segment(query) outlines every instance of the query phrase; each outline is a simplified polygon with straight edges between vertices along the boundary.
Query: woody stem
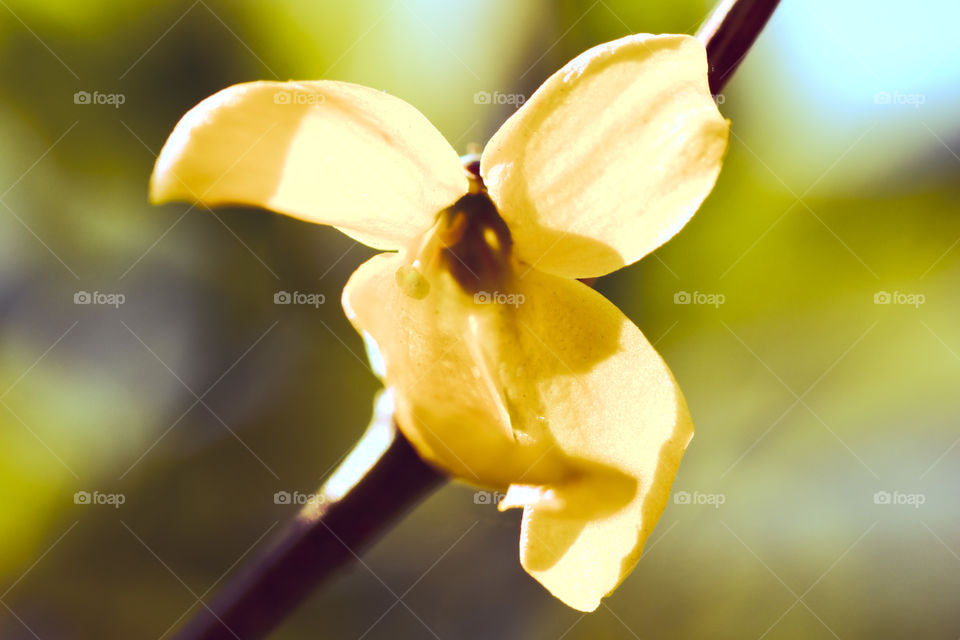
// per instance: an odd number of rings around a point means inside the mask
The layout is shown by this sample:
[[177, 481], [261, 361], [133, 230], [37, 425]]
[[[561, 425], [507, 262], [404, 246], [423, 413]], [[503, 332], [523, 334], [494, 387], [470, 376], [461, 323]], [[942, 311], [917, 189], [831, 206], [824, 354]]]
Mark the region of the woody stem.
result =
[[265, 637], [320, 584], [359, 558], [358, 554], [384, 533], [407, 511], [441, 485], [444, 478], [421, 460], [410, 444], [399, 431], [389, 415], [375, 415], [370, 427], [317, 494], [318, 498], [307, 504], [260, 556], [252, 561], [191, 618], [175, 636], [176, 640], [251, 640]]
[[[349, 477], [352, 483], [344, 493], [321, 490], [321, 503], [306, 506], [269, 548], [237, 575], [179, 631], [176, 640], [253, 640], [265, 637], [317, 587], [359, 557], [359, 553], [383, 535], [405, 512], [440, 486], [444, 478], [423, 461], [389, 418], [376, 415], [371, 426], [332, 478]], [[749, 50], [778, 4], [778, 0], [722, 0], [696, 36], [706, 45], [711, 93], [719, 93]]]
[[715, 95], [719, 93], [749, 51], [778, 5], [780, 0], [721, 0], [714, 10], [695, 35], [706, 45], [709, 69], [708, 76], [711, 93]]

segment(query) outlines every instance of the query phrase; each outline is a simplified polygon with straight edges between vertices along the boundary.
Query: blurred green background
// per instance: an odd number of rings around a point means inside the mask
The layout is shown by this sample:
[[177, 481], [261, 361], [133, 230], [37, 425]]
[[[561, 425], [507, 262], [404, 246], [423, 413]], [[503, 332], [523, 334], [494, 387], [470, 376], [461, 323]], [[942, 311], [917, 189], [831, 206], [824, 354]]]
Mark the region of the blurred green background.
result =
[[[554, 69], [590, 46], [634, 32], [693, 32], [709, 11], [710, 2], [605, 0], [444, 2], [2, 0], [0, 4], [0, 507], [0, 638], [163, 638], [244, 557], [262, 547], [295, 510], [273, 502], [275, 491], [311, 492], [364, 430], [376, 385], [337, 300], [348, 275], [372, 252], [334, 231], [255, 210], [208, 211], [146, 204], [146, 185], [155, 154], [180, 116], [200, 99], [230, 84], [255, 79], [342, 79], [383, 89], [419, 107], [460, 151], [489, 137], [514, 108], [475, 100], [476, 92], [529, 95]], [[566, 609], [521, 570], [517, 557], [519, 514], [476, 503], [472, 488], [452, 484], [432, 496], [365, 556], [365, 562], [316, 595], [276, 633], [275, 638], [956, 638], [960, 633], [960, 531], [958, 417], [960, 413], [960, 179], [960, 5], [946, 1], [891, 2], [786, 0], [718, 102], [733, 124], [732, 147], [716, 190], [686, 229], [655, 254], [597, 284], [656, 343], [684, 389], [698, 427], [665, 512], [634, 575], [592, 616]], [[277, 290], [323, 293], [322, 307], [273, 305]], [[84, 504], [79, 493], [122, 497], [123, 504]], [[82, 304], [84, 292], [121, 305]]]

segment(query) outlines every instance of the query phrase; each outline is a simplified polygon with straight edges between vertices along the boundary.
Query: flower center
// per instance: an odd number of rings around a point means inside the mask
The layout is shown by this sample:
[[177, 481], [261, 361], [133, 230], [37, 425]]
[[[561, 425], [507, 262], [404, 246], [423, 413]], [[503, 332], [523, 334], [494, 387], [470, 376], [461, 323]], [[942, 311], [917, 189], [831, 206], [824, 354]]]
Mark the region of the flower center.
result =
[[422, 274], [437, 266], [449, 272], [463, 291], [469, 294], [499, 290], [509, 270], [512, 239], [508, 228], [488, 194], [479, 173], [479, 158], [471, 154], [462, 159], [469, 181], [469, 192], [438, 214], [436, 223], [424, 236], [412, 256], [413, 260], [397, 272], [397, 281], [407, 294], [415, 298], [425, 297], [429, 291], [429, 283]]

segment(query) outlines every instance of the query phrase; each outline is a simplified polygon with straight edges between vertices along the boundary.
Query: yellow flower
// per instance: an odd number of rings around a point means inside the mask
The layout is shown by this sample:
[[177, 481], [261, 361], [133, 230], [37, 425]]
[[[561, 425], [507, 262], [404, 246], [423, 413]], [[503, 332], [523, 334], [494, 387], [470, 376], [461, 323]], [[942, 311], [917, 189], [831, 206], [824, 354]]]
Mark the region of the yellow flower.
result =
[[423, 115], [402, 100], [372, 89], [342, 82], [255, 82], [229, 87], [197, 105], [176, 126], [159, 157], [151, 181], [151, 200], [255, 205], [314, 222], [332, 225], [363, 243], [386, 250], [356, 269], [342, 295], [349, 319], [381, 355], [400, 428], [428, 462], [467, 482], [507, 490], [499, 508], [523, 507], [520, 560], [527, 571], [570, 607], [592, 612], [632, 569], [666, 502], [676, 470], [693, 431], [685, 401], [667, 366], [635, 325], [610, 302], [575, 278], [597, 277], [637, 261], [673, 236], [690, 218], [715, 184], [729, 132], [709, 93], [705, 50], [695, 38], [679, 35], [634, 35], [590, 49], [553, 74], [490, 140], [479, 160], [465, 163]]

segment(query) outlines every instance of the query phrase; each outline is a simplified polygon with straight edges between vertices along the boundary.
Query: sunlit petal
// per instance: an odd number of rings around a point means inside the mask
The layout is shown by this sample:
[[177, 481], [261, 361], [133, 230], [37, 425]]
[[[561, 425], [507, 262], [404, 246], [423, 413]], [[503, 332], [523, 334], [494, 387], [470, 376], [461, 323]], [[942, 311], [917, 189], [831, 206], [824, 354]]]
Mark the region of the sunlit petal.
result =
[[394, 274], [406, 263], [403, 255], [380, 255], [365, 263], [352, 277], [344, 293], [344, 306], [353, 323], [380, 345], [387, 373], [386, 382], [396, 393], [397, 422], [424, 458], [459, 478], [481, 485], [511, 486], [501, 507], [526, 507], [520, 551], [524, 568], [569, 606], [589, 611], [629, 573], [663, 508], [682, 453], [692, 435], [692, 425], [681, 394], [665, 364], [636, 327], [617, 308], [595, 291], [576, 281], [533, 271], [503, 282], [504, 291], [465, 295], [446, 271], [431, 272], [427, 295], [418, 298], [404, 293]]
[[311, 82], [254, 82], [232, 86], [201, 102], [181, 119], [159, 155], [151, 181], [151, 199], [156, 202], [175, 200], [199, 201], [209, 205], [234, 204], [259, 206], [314, 222], [333, 225], [361, 242], [383, 249], [399, 249], [429, 226], [438, 212], [466, 191], [466, 180], [456, 152], [422, 114], [405, 102], [380, 91], [344, 82], [319, 81]]
[[511, 229], [520, 258], [544, 271], [571, 277], [599, 276], [634, 262], [667, 241], [688, 221], [715, 184], [728, 139], [728, 123], [721, 117], [709, 93], [704, 45], [692, 37], [679, 35], [634, 35], [589, 49], [550, 77], [492, 138], [482, 156], [482, 172], [489, 191]]
[[358, 330], [379, 346], [388, 386], [395, 392], [396, 416], [401, 429], [425, 459], [454, 476], [478, 484], [504, 488], [521, 477], [531, 482], [559, 481], [571, 472], [560, 451], [542, 438], [514, 434], [516, 405], [502, 382], [503, 368], [502, 351], [510, 342], [501, 340], [499, 332], [510, 330], [494, 305], [474, 305], [473, 297], [462, 292], [447, 272], [437, 270], [431, 274], [426, 295], [411, 297], [397, 283], [397, 273], [405, 263], [404, 255], [381, 254], [364, 263], [351, 277], [343, 293], [343, 304], [348, 317]]
[[667, 366], [635, 325], [603, 296], [578, 282], [532, 271], [517, 282], [517, 292], [525, 296], [515, 315], [519, 328], [515, 362], [523, 361], [524, 373], [516, 379], [514, 392], [540, 405], [551, 440], [582, 470], [559, 483], [549, 483], [538, 492], [510, 487], [506, 504], [525, 505], [520, 555], [524, 568], [556, 596], [577, 610], [590, 611], [629, 574], [664, 507], [680, 460], [694, 430], [683, 396]]

